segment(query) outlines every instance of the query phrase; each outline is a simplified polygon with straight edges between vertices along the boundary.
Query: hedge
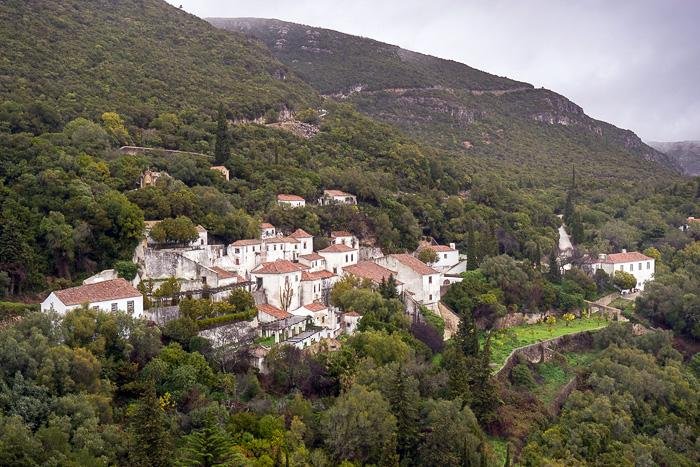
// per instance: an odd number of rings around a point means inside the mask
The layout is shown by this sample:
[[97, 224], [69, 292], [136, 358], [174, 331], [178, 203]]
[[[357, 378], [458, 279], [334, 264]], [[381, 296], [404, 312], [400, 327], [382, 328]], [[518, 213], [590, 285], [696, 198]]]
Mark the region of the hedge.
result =
[[0, 321], [14, 316], [22, 316], [26, 314], [31, 311], [40, 311], [40, 304], [27, 304], [15, 302], [10, 302], [0, 301]]

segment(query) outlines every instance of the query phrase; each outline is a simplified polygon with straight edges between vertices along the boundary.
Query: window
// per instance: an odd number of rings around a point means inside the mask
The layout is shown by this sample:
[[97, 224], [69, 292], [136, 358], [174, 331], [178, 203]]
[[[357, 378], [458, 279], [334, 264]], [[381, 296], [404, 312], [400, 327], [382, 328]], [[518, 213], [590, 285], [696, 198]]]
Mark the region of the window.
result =
[[235, 260], [235, 264], [238, 265], [240, 265], [240, 262], [239, 258], [236, 258]]
[[234, 250], [236, 254], [239, 254], [240, 253], [240, 249], [239, 248], [235, 248], [235, 250]]
[[303, 248], [306, 249], [306, 247], [307, 243], [305, 241], [303, 244]]
[[348, 260], [348, 256], [346, 253], [345, 258], [345, 262], [346, 262], [350, 261]]
[[624, 271], [624, 265], [620, 265], [620, 271]]
[[431, 276], [429, 276], [429, 284], [432, 284], [433, 280], [433, 277]]
[[127, 310], [129, 313], [133, 313], [134, 311], [134, 301], [132, 300], [128, 301], [127, 302]]
[[642, 269], [642, 263], [640, 263], [642, 262], [638, 263], [638, 270], [641, 271]]
[[337, 267], [334, 267], [333, 269], [333, 273], [336, 274], [337, 274]]
[[111, 306], [111, 311], [113, 312], [117, 312], [118, 310], [118, 304], [116, 303], [112, 303]]
[[445, 252], [444, 257], [444, 259], [447, 259], [447, 255]]
[[650, 269], [650, 262], [647, 262], [646, 265], [647, 265], [647, 269]]
[[351, 254], [351, 261], [354, 261], [354, 254]]
[[431, 302], [433, 297], [432, 294], [429, 295], [429, 299]]

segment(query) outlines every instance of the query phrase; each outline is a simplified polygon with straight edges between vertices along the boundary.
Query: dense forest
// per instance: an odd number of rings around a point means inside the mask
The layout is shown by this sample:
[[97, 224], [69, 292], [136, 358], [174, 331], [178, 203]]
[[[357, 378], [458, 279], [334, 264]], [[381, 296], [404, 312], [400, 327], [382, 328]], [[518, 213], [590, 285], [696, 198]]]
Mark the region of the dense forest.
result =
[[[455, 82], [462, 65], [413, 56], [407, 75], [419, 86], [437, 84], [487, 90], [526, 87], [521, 95], [460, 95], [489, 115], [454, 133], [453, 122], [432, 118], [429, 126], [375, 116], [363, 99], [373, 99], [372, 109], [395, 105], [379, 95], [344, 100], [324, 99], [318, 80], [277, 60], [262, 42], [216, 28], [159, 0], [2, 2], [0, 13], [0, 296], [0, 412], [0, 465], [469, 465], [698, 464], [700, 360], [692, 356], [700, 335], [700, 228], [685, 225], [687, 216], [700, 217], [700, 180], [681, 177], [633, 138], [599, 121], [607, 137], [598, 138], [576, 126], [545, 125], [530, 118], [560, 101], [552, 94], [473, 69]], [[333, 306], [362, 314], [359, 332], [343, 341], [340, 351], [274, 348], [265, 360], [266, 374], [252, 367], [246, 350], [226, 355], [197, 334], [201, 320], [215, 313], [210, 302], [184, 302], [182, 317], [161, 328], [127, 316], [79, 308], [62, 317], [36, 311], [34, 304], [49, 291], [73, 285], [103, 268], [127, 269], [147, 220], [173, 219], [165, 226], [205, 226], [215, 244], [259, 236], [260, 222], [270, 222], [286, 233], [300, 227], [314, 235], [319, 247], [330, 230], [348, 230], [387, 253], [415, 250], [422, 236], [455, 243], [470, 263], [461, 283], [450, 288], [443, 301], [462, 318], [454, 338], [443, 341], [445, 321], [424, 309], [422, 322], [409, 322], [392, 284], [378, 286], [342, 279], [330, 293]], [[657, 260], [656, 281], [624, 311], [632, 320], [591, 334], [589, 345], [568, 351], [552, 364], [521, 362], [503, 378], [493, 376], [498, 345], [512, 337], [495, 323], [508, 314], [556, 311], [561, 320], [584, 320], [584, 303], [614, 290], [611, 277], [584, 273], [585, 256], [625, 249], [642, 251]], [[359, 206], [317, 206], [283, 210], [274, 202], [276, 193], [293, 193], [313, 202], [328, 187], [356, 193]], [[555, 262], [560, 213], [576, 244], [572, 269], [562, 274]], [[576, 388], [557, 411], [550, 410], [550, 393], [564, 386], [565, 378], [576, 378]], [[218, 306], [249, 316], [253, 297], [237, 296]], [[168, 172], [153, 186], [137, 190], [145, 169]], [[378, 77], [393, 67], [396, 50], [381, 47], [389, 59], [372, 73]], [[287, 131], [280, 121], [313, 128], [312, 136]], [[118, 151], [124, 144], [153, 148], [135, 156]], [[228, 182], [209, 167], [224, 164], [232, 174]], [[475, 144], [467, 151], [454, 149], [468, 137]], [[396, 75], [385, 75], [378, 86], [393, 85]], [[649, 332], [636, 336], [633, 324], [644, 325]]]

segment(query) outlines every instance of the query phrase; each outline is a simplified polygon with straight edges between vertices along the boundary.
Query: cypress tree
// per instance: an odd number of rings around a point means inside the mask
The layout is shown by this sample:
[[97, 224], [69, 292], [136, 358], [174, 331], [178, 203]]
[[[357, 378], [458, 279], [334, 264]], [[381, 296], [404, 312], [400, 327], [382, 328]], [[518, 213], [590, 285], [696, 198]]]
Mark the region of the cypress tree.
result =
[[216, 136], [214, 152], [214, 157], [216, 165], [221, 165], [227, 161], [230, 156], [230, 141], [228, 131], [228, 122], [226, 112], [223, 104], [220, 104], [218, 110]]
[[561, 273], [556, 252], [552, 250], [549, 257], [549, 265], [548, 278], [550, 282], [555, 283], [559, 283], [561, 280]]
[[467, 270], [474, 270], [478, 268], [477, 251], [474, 231], [473, 227], [470, 227], [467, 234]]
[[137, 466], [152, 466], [156, 467], [169, 465], [172, 445], [170, 432], [166, 427], [166, 416], [158, 398], [153, 383], [149, 383], [145, 393], [138, 401], [130, 417], [128, 431], [130, 438], [130, 464]]
[[420, 396], [417, 387], [417, 381], [406, 374], [403, 367], [400, 363], [391, 378], [387, 390], [387, 399], [391, 406], [391, 411], [396, 418], [397, 422], [397, 451], [402, 461], [412, 461], [415, 457], [415, 448], [418, 444], [419, 438], [418, 428], [419, 424], [419, 416]]

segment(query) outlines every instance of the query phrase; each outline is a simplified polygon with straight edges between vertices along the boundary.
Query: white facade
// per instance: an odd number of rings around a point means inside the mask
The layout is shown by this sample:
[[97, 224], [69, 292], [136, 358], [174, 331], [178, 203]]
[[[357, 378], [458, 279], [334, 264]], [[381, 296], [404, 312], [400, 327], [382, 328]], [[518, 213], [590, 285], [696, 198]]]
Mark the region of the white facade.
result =
[[297, 308], [301, 305], [301, 281], [302, 271], [300, 267], [295, 264], [288, 261], [279, 261], [270, 263], [264, 263], [251, 271], [251, 278], [254, 290], [264, 289], [265, 291], [268, 303], [276, 307], [284, 310], [283, 301], [283, 297], [287, 297], [289, 301], [289, 305], [286, 310], [293, 310]]
[[313, 253], [313, 236], [305, 231], [301, 229], [297, 229], [296, 231], [289, 235], [289, 238], [292, 238], [298, 241], [298, 255], [308, 255]]
[[430, 266], [441, 271], [445, 272], [449, 270], [460, 263], [459, 252], [455, 247], [455, 243], [451, 243], [449, 246], [441, 245], [433, 245], [426, 247], [432, 249], [436, 254], [439, 259], [435, 262], [430, 264]]
[[269, 238], [273, 238], [277, 236], [276, 228], [272, 224], [266, 223], [262, 223], [260, 227], [261, 227], [261, 240], [264, 240]]
[[331, 234], [331, 242], [334, 244], [343, 244], [351, 248], [357, 248], [359, 243], [358, 240], [352, 233], [344, 231], [332, 231]]
[[356, 196], [339, 190], [324, 190], [323, 195], [319, 200], [319, 204], [322, 205], [340, 204], [355, 205], [357, 204]]
[[346, 334], [351, 335], [356, 331], [361, 317], [358, 313], [354, 312], [343, 313], [342, 317], [344, 330]]
[[646, 283], [652, 280], [655, 272], [655, 260], [638, 252], [626, 252], [624, 249], [622, 253], [605, 255], [600, 255], [598, 259], [590, 265], [593, 272], [599, 269], [605, 271], [608, 275], [613, 276], [616, 271], [623, 271], [632, 274], [637, 280], [637, 289], [643, 290]]
[[432, 309], [436, 307], [440, 299], [440, 289], [442, 282], [442, 274], [438, 271], [430, 267], [413, 256], [406, 254], [396, 254], [377, 259], [376, 262], [390, 270], [395, 271], [395, 277], [404, 284], [404, 290], [410, 294], [413, 300]]
[[309, 272], [314, 272], [324, 270], [326, 270], [326, 263], [325, 258], [317, 253], [308, 254], [299, 256], [298, 260], [300, 264], [308, 268]]
[[306, 202], [304, 198], [294, 195], [285, 194], [281, 194], [277, 196], [277, 201], [278, 205], [285, 207], [297, 208], [298, 207], [304, 207]]
[[[87, 302], [88, 308], [98, 309], [107, 312], [126, 311], [133, 309], [131, 313], [134, 317], [143, 317], [143, 296], [134, 297], [110, 300], [105, 301]], [[83, 304], [65, 305], [53, 292], [41, 303], [41, 310], [45, 312], [52, 310], [64, 315], [67, 311], [81, 307]]]
[[302, 279], [301, 302], [304, 303], [309, 303], [317, 301], [325, 301], [332, 287], [337, 281], [339, 277], [328, 271], [323, 270], [315, 272], [307, 271], [302, 271]]
[[98, 309], [107, 312], [126, 311], [136, 317], [143, 317], [143, 296], [126, 280], [119, 278], [113, 280], [109, 280], [51, 292], [41, 305], [41, 311], [55, 311], [62, 315], [68, 311], [86, 305], [90, 308]]
[[264, 246], [263, 262], [272, 262], [280, 260], [296, 261], [300, 253], [300, 244], [298, 240], [290, 237], [279, 237], [266, 240], [265, 239]]
[[318, 254], [325, 258], [326, 265], [326, 269], [336, 275], [342, 275], [343, 268], [347, 266], [357, 264], [359, 255], [357, 249], [353, 249], [341, 244], [336, 245], [332, 245], [318, 252]]
[[240, 240], [230, 244], [227, 248], [227, 256], [229, 256], [231, 267], [240, 274], [246, 276], [262, 261], [263, 247], [263, 242], [258, 240]]

